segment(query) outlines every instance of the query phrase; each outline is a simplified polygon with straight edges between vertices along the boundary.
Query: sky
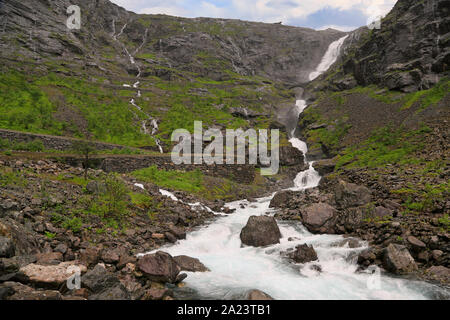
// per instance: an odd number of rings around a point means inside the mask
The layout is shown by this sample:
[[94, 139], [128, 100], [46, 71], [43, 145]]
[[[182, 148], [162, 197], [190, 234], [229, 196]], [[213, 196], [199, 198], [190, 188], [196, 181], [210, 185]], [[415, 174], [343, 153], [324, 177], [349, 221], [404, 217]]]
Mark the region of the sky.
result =
[[126, 9], [137, 13], [162, 14], [191, 18], [198, 17], [237, 19], [271, 23], [280, 22], [287, 25], [320, 29], [333, 28], [344, 31], [349, 31], [368, 24], [387, 14], [395, 4], [397, 0], [110, 0]]

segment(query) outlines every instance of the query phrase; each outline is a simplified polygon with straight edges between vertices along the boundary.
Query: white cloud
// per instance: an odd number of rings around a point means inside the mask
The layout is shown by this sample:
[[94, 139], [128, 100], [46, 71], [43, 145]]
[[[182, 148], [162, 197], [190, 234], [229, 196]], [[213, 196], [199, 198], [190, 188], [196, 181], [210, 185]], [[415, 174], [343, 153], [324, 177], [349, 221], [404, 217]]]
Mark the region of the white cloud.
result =
[[[140, 13], [162, 13], [170, 15], [189, 17], [199, 17], [230, 18], [266, 22], [276, 22], [281, 21], [285, 22], [294, 21], [305, 19], [312, 14], [324, 9], [329, 9], [338, 11], [353, 10], [359, 10], [365, 16], [363, 20], [369, 20], [373, 17], [387, 14], [397, 1], [395, 0], [220, 0], [204, 0], [200, 1], [188, 0], [111, 0], [114, 2], [130, 10]], [[341, 25], [330, 19], [326, 25]], [[349, 28], [349, 26], [341, 26], [341, 28]], [[351, 24], [352, 20], [347, 23]]]

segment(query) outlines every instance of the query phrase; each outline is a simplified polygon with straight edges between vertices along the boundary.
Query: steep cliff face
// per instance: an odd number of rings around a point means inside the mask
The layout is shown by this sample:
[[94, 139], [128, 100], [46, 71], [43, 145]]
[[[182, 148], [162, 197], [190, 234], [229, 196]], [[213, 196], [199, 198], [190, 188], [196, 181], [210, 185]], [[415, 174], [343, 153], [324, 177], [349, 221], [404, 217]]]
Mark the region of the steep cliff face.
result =
[[449, 73], [450, 57], [449, 41], [450, 37], [450, 19], [449, 15], [450, 1], [446, 0], [427, 0], [423, 1], [405, 0], [399, 0], [393, 9], [381, 22], [380, 28], [369, 29], [365, 28], [359, 29], [348, 38], [346, 52], [339, 70], [328, 85], [337, 89], [348, 89], [358, 85], [363, 86], [374, 84], [386, 87], [390, 90], [399, 90], [403, 92], [412, 92], [431, 88]]

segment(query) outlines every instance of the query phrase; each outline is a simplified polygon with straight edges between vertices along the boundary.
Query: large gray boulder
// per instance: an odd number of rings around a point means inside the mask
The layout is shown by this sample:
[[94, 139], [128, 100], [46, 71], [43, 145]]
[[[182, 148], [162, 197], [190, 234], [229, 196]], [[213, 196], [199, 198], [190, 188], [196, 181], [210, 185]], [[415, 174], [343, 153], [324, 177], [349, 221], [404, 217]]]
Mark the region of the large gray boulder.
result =
[[407, 274], [416, 271], [418, 268], [413, 258], [406, 247], [402, 245], [391, 244], [386, 248], [384, 249], [383, 260], [383, 265], [385, 269], [393, 273], [398, 274]]
[[109, 272], [101, 265], [97, 265], [94, 269], [89, 271], [84, 275], [82, 276], [81, 281], [83, 287], [88, 289], [91, 293], [88, 300], [130, 300], [131, 298], [130, 294], [120, 281], [117, 276]]
[[144, 256], [138, 260], [137, 265], [138, 269], [151, 281], [166, 283], [177, 283], [177, 278], [181, 270], [180, 266], [177, 263], [172, 256], [167, 253], [159, 251], [154, 254]]
[[240, 236], [242, 243], [246, 245], [257, 247], [261, 247], [275, 244], [280, 243], [281, 233], [275, 219], [273, 217], [263, 216], [251, 216], [248, 221], [246, 225], [242, 230]]
[[330, 205], [326, 203], [316, 203], [307, 207], [301, 211], [301, 218], [304, 225], [310, 232], [315, 233], [332, 233], [333, 231], [334, 220], [337, 214], [336, 209]]

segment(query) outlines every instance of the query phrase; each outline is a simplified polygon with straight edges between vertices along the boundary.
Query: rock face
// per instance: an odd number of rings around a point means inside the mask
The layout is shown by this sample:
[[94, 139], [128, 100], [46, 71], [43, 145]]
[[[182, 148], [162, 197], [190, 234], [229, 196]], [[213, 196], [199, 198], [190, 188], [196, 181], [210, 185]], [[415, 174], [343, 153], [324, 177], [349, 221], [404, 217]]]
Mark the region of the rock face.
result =
[[304, 225], [310, 232], [317, 233], [328, 233], [332, 232], [333, 222], [337, 212], [335, 208], [330, 205], [326, 203], [318, 203], [310, 205], [301, 211], [301, 220]]
[[395, 244], [391, 244], [384, 250], [383, 261], [383, 265], [385, 269], [393, 273], [398, 274], [405, 274], [410, 273], [417, 270], [418, 268], [413, 258], [410, 254], [408, 250], [405, 246]]
[[198, 259], [183, 255], [179, 256], [174, 257], [174, 259], [181, 269], [181, 271], [196, 272], [206, 272], [210, 270]]
[[172, 256], [164, 252], [158, 251], [157, 253], [145, 256], [139, 259], [137, 263], [138, 268], [149, 280], [157, 282], [169, 283], [173, 283], [177, 282], [177, 277], [181, 270], [177, 263]]
[[269, 206], [271, 208], [279, 208], [284, 207], [285, 203], [286, 205], [290, 199], [292, 199], [295, 194], [295, 192], [287, 190], [283, 190], [276, 193], [274, 197], [272, 199]]
[[280, 159], [280, 165], [285, 166], [290, 166], [303, 165], [303, 167], [298, 171], [301, 171], [306, 170], [308, 166], [305, 164], [304, 157], [303, 153], [299, 150], [298, 149], [291, 146], [281, 146], [279, 150], [280, 154], [279, 153]]
[[276, 244], [280, 242], [281, 234], [278, 226], [275, 219], [273, 217], [263, 216], [251, 216], [248, 221], [245, 227], [241, 230], [240, 238], [243, 244], [251, 246], [260, 247]]
[[442, 78], [449, 69], [450, 49], [447, 38], [449, 34], [448, 21], [449, 10], [448, 1], [436, 0], [422, 1], [405, 0], [397, 2], [394, 8], [382, 21], [379, 29], [368, 30], [367, 28], [362, 28], [355, 33], [355, 37], [350, 37], [345, 45], [351, 45], [347, 50], [348, 54], [344, 60], [343, 67], [344, 73], [336, 77], [332, 81], [336, 87], [343, 89], [359, 85], [364, 86], [372, 84], [378, 84], [391, 90], [399, 90], [405, 92], [411, 92], [430, 88]]
[[305, 263], [318, 260], [318, 257], [316, 252], [312, 246], [308, 246], [307, 244], [303, 244], [296, 247], [294, 252], [288, 254], [288, 255], [294, 262], [299, 263]]
[[29, 282], [37, 284], [43, 286], [54, 287], [58, 287], [65, 282], [76, 272], [75, 267], [82, 272], [80, 273], [86, 272], [86, 266], [80, 265], [73, 261], [74, 262], [63, 262], [58, 265], [50, 266], [46, 266], [34, 264], [30, 264], [24, 267], [19, 270], [20, 274], [24, 276]]

